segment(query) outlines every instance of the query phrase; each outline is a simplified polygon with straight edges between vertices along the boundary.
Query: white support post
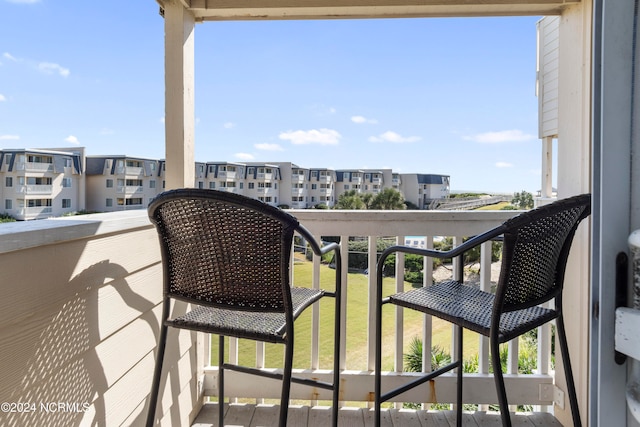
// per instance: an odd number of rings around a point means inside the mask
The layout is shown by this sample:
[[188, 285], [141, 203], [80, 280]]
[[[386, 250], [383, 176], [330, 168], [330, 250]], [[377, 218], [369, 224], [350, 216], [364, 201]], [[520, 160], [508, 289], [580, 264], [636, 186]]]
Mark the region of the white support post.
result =
[[188, 187], [195, 187], [195, 161], [194, 157], [195, 133], [195, 117], [194, 94], [195, 89], [194, 68], [194, 40], [195, 20], [193, 15], [184, 7], [180, 1], [164, 1], [165, 36], [165, 145], [166, 157], [165, 180], [165, 189]]
[[548, 136], [542, 139], [542, 160], [541, 164], [542, 170], [541, 197], [544, 198], [552, 198], [553, 160], [552, 148], [553, 146], [553, 137]]

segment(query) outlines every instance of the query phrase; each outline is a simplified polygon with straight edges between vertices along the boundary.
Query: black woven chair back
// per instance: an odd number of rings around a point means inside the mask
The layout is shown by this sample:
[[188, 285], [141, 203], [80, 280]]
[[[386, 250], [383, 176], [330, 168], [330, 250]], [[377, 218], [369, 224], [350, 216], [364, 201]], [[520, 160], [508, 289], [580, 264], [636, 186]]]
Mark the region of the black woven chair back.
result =
[[293, 235], [298, 223], [296, 219], [285, 212], [247, 197], [215, 190], [183, 189], [164, 192], [149, 205], [150, 219], [155, 222], [162, 236], [162, 254], [165, 267], [165, 296], [217, 307], [251, 311], [283, 312], [292, 303], [289, 288], [289, 265]]
[[580, 221], [590, 214], [590, 194], [565, 199], [550, 205], [527, 212], [505, 222], [502, 268], [496, 293], [497, 304], [501, 304], [501, 311], [511, 311], [537, 305], [559, 296], [562, 290], [566, 263], [573, 238]]

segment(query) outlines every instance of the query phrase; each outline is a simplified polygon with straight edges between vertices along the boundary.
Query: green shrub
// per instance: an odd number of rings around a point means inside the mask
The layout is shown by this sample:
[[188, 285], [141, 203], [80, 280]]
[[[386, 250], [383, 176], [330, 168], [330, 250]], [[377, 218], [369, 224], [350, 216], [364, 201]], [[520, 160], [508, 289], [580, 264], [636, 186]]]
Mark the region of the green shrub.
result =
[[0, 214], [0, 223], [11, 222], [15, 222], [16, 220], [15, 218], [10, 215], [6, 214], [2, 213], [4, 214]]

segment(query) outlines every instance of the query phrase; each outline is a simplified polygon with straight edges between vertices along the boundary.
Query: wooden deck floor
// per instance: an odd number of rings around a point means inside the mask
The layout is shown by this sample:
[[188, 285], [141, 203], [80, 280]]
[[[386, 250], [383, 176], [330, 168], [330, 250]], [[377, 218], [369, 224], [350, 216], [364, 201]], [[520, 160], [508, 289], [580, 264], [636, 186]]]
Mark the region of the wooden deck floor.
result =
[[[451, 411], [422, 411], [389, 409], [383, 411], [382, 425], [390, 427], [424, 427], [431, 426], [444, 427], [455, 426], [455, 413]], [[232, 404], [228, 406], [225, 416], [225, 426], [264, 427], [277, 427], [279, 406], [273, 405]], [[330, 407], [289, 406], [288, 425], [298, 427], [325, 427], [330, 425], [331, 415]], [[340, 410], [339, 417], [339, 427], [350, 426], [356, 427], [373, 426], [373, 412], [367, 409], [346, 407]], [[512, 414], [512, 422], [514, 426], [527, 427], [540, 426], [559, 427], [563, 426], [551, 414], [545, 413]], [[496, 413], [474, 412], [465, 412], [463, 416], [463, 426], [468, 427], [490, 426], [501, 427], [500, 415]], [[195, 421], [192, 427], [218, 427], [217, 403], [206, 404]]]

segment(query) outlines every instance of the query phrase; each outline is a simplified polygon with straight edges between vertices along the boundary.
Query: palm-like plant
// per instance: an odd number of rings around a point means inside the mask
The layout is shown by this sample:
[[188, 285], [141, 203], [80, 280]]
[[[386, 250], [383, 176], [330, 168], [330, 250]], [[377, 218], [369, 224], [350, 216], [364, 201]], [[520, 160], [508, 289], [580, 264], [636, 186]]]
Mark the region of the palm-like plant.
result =
[[398, 191], [392, 188], [384, 188], [373, 200], [371, 206], [373, 209], [390, 210], [401, 210], [406, 209], [406, 207], [403, 195]]
[[356, 190], [350, 190], [340, 194], [334, 208], [337, 209], [355, 209], [357, 210], [362, 209], [366, 209], [366, 206], [361, 197]]

